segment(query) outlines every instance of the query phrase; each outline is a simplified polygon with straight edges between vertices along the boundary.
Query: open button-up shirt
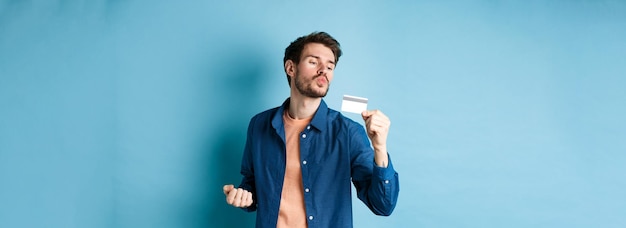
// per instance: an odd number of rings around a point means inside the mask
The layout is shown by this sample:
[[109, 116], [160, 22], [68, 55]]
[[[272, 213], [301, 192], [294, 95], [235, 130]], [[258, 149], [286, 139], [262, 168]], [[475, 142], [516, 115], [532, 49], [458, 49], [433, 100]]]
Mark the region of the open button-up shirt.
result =
[[[387, 216], [391, 214], [396, 204], [399, 191], [399, 180], [390, 158], [387, 168], [378, 167], [374, 162], [374, 153], [363, 126], [337, 112], [327, 107], [326, 103], [322, 100], [313, 118], [301, 134], [300, 141], [301, 165], [305, 205], [308, 227], [352, 227], [351, 180], [354, 185], [359, 199], [375, 214]], [[289, 103], [288, 99], [280, 106], [258, 114], [251, 119], [248, 129], [246, 143], [242, 160], [241, 172], [243, 179], [239, 187], [252, 192], [254, 203], [249, 207], [243, 209], [247, 211], [257, 211], [256, 227], [276, 227], [285, 172], [286, 158], [285, 134], [282, 116]]]

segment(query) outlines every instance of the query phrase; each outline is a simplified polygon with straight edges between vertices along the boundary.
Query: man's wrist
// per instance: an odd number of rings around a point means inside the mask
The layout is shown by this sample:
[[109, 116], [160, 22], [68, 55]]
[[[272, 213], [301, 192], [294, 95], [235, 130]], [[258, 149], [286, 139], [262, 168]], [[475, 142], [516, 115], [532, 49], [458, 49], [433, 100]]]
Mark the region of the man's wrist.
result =
[[386, 147], [382, 148], [378, 148], [374, 149], [374, 161], [377, 166], [383, 168], [387, 168], [388, 164], [388, 156], [387, 152]]
[[386, 146], [377, 146], [379, 147], [374, 147], [374, 152], [377, 154], [387, 154], [387, 150]]

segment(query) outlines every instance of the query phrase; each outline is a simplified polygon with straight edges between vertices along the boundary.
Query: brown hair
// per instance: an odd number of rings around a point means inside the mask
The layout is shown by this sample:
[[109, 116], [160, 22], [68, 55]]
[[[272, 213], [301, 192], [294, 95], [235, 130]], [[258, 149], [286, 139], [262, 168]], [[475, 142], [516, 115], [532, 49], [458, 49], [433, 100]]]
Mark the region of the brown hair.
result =
[[[322, 44], [331, 49], [335, 57], [335, 64], [337, 64], [340, 56], [342, 55], [342, 53], [339, 42], [327, 33], [325, 32], [314, 32], [310, 34], [298, 38], [294, 41], [285, 49], [285, 53], [283, 61], [283, 65], [289, 60], [293, 61], [296, 65], [300, 62], [300, 58], [305, 45], [309, 43], [318, 43]], [[291, 78], [290, 78], [287, 74], [287, 79], [290, 86]]]

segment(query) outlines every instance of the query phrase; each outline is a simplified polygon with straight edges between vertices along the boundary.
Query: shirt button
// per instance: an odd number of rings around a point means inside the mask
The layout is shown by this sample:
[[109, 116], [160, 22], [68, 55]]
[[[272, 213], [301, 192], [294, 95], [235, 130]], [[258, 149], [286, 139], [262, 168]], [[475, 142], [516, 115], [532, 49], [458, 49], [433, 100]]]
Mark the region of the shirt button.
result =
[[313, 220], [313, 216], [309, 216], [309, 220]]
[[305, 166], [307, 163], [307, 161], [305, 160], [302, 162]]
[[308, 127], [307, 125], [307, 130], [310, 129], [310, 124]]
[[302, 138], [306, 138], [306, 134], [302, 134]]
[[305, 191], [306, 192], [308, 193], [310, 191], [309, 188], [306, 188]]
[[387, 184], [389, 183], [389, 180], [385, 180], [384, 183]]

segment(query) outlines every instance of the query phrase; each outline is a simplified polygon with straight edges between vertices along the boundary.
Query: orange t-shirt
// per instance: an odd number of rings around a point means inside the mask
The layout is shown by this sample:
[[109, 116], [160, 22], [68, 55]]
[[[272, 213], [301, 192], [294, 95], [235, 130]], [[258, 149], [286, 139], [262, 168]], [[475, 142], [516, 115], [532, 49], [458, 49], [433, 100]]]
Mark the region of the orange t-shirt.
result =
[[306, 119], [294, 119], [290, 117], [286, 110], [283, 116], [285, 130], [286, 144], [286, 165], [278, 218], [277, 224], [277, 228], [287, 227], [291, 228], [296, 227], [307, 227], [306, 214], [304, 202], [304, 196], [300, 158], [300, 140], [301, 134], [304, 129], [310, 122], [312, 118]]

